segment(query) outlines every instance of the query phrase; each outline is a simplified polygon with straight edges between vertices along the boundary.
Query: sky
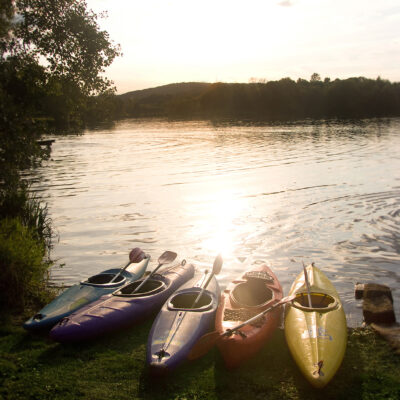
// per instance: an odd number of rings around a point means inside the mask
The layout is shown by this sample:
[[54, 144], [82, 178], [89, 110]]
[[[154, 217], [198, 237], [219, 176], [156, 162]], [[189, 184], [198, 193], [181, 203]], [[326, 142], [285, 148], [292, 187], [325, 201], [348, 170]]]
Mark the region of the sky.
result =
[[374, 79], [378, 77], [400, 82], [400, 0], [369, 1], [365, 0], [107, 0], [87, 0], [88, 8], [97, 13], [107, 11], [108, 17], [99, 20], [100, 28], [108, 31], [112, 40], [121, 45], [123, 56], [117, 58], [104, 74], [114, 82], [119, 93], [159, 86], [179, 82], [249, 82], [251, 78], [258, 80], [278, 80], [284, 77], [309, 79], [312, 73], [317, 72], [322, 78], [341, 79], [360, 76]]

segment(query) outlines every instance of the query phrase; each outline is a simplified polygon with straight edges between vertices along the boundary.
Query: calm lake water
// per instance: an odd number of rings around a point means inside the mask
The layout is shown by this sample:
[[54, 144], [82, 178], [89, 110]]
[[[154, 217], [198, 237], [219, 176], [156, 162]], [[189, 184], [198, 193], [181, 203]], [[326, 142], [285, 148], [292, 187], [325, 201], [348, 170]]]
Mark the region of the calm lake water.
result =
[[51, 216], [59, 237], [52, 254], [59, 264], [51, 270], [53, 283], [69, 285], [109, 267], [121, 266], [127, 262], [129, 249], [139, 247], [152, 256], [152, 270], [161, 252], [172, 249], [202, 270], [209, 267], [218, 253], [223, 253], [224, 263], [219, 279], [222, 287], [255, 262], [266, 261], [270, 263], [287, 294], [293, 280], [302, 270], [302, 262], [315, 262], [334, 283], [342, 299], [350, 327], [362, 322], [361, 302], [354, 300], [354, 283], [359, 282], [377, 282], [389, 285], [394, 292], [396, 313], [399, 320], [400, 300], [400, 118], [346, 123], [327, 121], [277, 125], [262, 125], [241, 123], [173, 122], [158, 120], [125, 120], [108, 129], [87, 130], [83, 135], [56, 137], [50, 160], [33, 173], [33, 187], [48, 203]]

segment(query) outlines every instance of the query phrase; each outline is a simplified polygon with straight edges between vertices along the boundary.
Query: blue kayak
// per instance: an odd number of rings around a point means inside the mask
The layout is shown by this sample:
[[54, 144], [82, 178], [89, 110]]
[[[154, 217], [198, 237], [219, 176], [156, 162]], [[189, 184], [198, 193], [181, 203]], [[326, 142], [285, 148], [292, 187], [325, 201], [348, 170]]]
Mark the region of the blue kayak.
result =
[[199, 338], [213, 329], [215, 321], [215, 316], [220, 297], [220, 289], [217, 281], [214, 275], [194, 309], [193, 304], [207, 278], [207, 274], [201, 277], [197, 276], [172, 295], [163, 306], [154, 323], [150, 332], [147, 345], [147, 364], [150, 368], [150, 373], [158, 375], [166, 373], [173, 370], [187, 359], [188, 354], [193, 346]]
[[50, 332], [50, 337], [54, 340], [60, 342], [73, 342], [86, 340], [134, 325], [156, 314], [170, 295], [194, 276], [194, 266], [185, 262], [166, 268], [155, 274], [135, 293], [132, 292], [144, 281], [140, 280], [128, 284], [112, 293], [104, 296], [60, 321]]
[[39, 331], [50, 330], [57, 322], [86, 305], [98, 299], [105, 294], [111, 293], [129, 282], [135, 281], [143, 276], [151, 257], [146, 255], [144, 259], [138, 263], [134, 263], [120, 274], [114, 282], [110, 283], [113, 277], [122, 270], [116, 268], [106, 270], [83, 281], [78, 284], [72, 286], [66, 290], [60, 295], [36, 314], [24, 323], [23, 327], [30, 331]]

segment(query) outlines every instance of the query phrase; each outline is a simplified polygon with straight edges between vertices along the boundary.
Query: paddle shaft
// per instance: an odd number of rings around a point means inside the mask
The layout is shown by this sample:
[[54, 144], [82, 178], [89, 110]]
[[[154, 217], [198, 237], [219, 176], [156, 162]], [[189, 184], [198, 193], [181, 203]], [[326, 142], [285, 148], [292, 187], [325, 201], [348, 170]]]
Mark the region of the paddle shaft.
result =
[[256, 320], [265, 314], [282, 305], [292, 300], [297, 296], [293, 295], [292, 296], [288, 296], [283, 298], [278, 302], [260, 313], [233, 328], [229, 329], [222, 334], [221, 333], [221, 337], [229, 335], [247, 325]]
[[[198, 302], [201, 298], [204, 292], [211, 280], [213, 276], [219, 274], [219, 271], [220, 273], [222, 267], [223, 261], [221, 254], [219, 254], [215, 259], [214, 261], [212, 270], [208, 279], [195, 300], [191, 308], [194, 308]], [[206, 273], [207, 275], [207, 270]]]
[[122, 273], [122, 272], [126, 270], [126, 269], [132, 262], [133, 261], [129, 261], [117, 274], [113, 277], [109, 283], [113, 283]]
[[307, 294], [308, 298], [309, 307], [312, 308], [311, 294], [310, 290], [310, 286], [309, 284], [307, 270], [303, 261], [303, 269], [305, 278], [305, 282], [307, 290]]
[[159, 265], [146, 277], [132, 293], [133, 294], [137, 292], [154, 274], [163, 264], [164, 263], [159, 263]]
[[146, 256], [144, 252], [139, 248], [138, 247], [133, 249], [132, 249], [129, 254], [129, 262], [122, 268], [120, 270], [111, 280], [109, 283], [113, 283], [130, 264], [135, 263], [141, 262]]
[[248, 324], [259, 318], [263, 315], [283, 304], [293, 300], [295, 298], [295, 294], [291, 296], [288, 296], [282, 299], [277, 303], [255, 316], [233, 328], [226, 330], [223, 334], [216, 331], [211, 332], [202, 336], [192, 348], [188, 356], [188, 359], [193, 360], [198, 358], [202, 356], [208, 352], [213, 346], [225, 336], [230, 336], [236, 331]]
[[210, 282], [214, 274], [212, 273], [210, 273], [210, 275], [207, 280], [205, 284], [196, 298], [191, 307], [192, 308], [194, 308], [198, 302], [201, 298], [206, 288]]

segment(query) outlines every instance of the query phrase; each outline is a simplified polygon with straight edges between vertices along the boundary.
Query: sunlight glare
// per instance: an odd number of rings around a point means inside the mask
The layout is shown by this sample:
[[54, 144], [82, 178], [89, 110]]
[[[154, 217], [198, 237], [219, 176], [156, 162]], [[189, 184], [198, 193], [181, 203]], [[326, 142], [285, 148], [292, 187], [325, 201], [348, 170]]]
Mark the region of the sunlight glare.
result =
[[215, 194], [215, 198], [208, 203], [208, 219], [207, 221], [210, 234], [203, 244], [204, 248], [210, 253], [219, 254], [226, 258], [232, 258], [236, 245], [236, 230], [237, 221], [244, 207], [244, 203], [241, 199], [234, 196], [234, 194], [229, 191], [221, 191]]

